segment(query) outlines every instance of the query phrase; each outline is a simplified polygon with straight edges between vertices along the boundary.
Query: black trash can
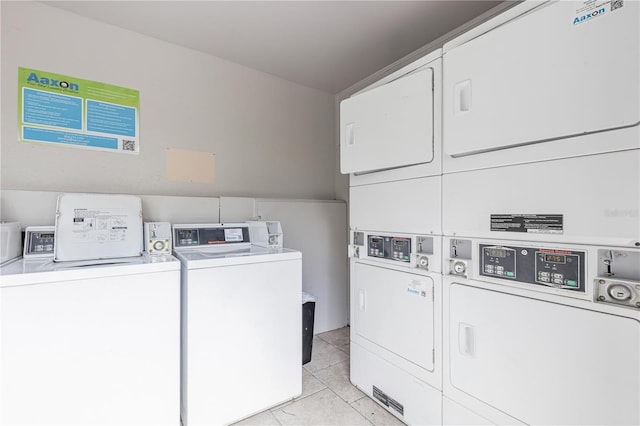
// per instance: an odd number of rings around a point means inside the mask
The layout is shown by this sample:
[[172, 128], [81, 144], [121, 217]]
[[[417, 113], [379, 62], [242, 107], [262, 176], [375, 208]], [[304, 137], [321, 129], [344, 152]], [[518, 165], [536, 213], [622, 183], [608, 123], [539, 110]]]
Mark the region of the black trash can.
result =
[[314, 332], [313, 334], [314, 326], [315, 305], [317, 298], [310, 294], [303, 292], [302, 295], [302, 363], [303, 365], [311, 361], [312, 353], [312, 347]]

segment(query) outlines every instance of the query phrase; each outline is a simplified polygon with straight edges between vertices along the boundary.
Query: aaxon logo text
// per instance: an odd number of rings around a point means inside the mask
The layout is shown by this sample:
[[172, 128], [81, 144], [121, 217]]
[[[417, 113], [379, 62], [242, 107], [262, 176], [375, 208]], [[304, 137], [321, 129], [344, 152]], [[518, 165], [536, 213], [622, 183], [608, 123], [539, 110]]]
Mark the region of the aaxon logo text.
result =
[[573, 24], [576, 25], [582, 23], [586, 21], [604, 14], [605, 12], [605, 8], [601, 8], [599, 9], [594, 11], [586, 14], [580, 17], [576, 17], [573, 21]]
[[76, 83], [71, 82], [71, 83], [64, 80], [51, 79], [45, 76], [39, 77], [35, 72], [31, 72], [27, 79], [27, 82], [34, 83], [40, 85], [46, 86], [50, 88], [58, 88], [64, 90], [69, 90], [77, 92], [79, 91], [79, 85]]

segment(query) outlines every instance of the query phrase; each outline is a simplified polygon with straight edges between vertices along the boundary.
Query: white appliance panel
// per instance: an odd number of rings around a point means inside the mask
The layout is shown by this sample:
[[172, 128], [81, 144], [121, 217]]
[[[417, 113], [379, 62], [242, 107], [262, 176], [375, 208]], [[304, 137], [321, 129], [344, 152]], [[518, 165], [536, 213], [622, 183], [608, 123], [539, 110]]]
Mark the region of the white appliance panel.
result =
[[448, 328], [449, 360], [451, 384], [457, 389], [529, 424], [639, 424], [640, 416], [640, 324], [637, 320], [453, 283], [450, 288]]
[[186, 361], [184, 368], [183, 421], [189, 425], [228, 424], [301, 395], [301, 362], [302, 358], [301, 315], [301, 259], [186, 270], [187, 283], [182, 285], [187, 298], [186, 338], [183, 356]]
[[422, 178], [350, 187], [350, 225], [351, 229], [385, 230], [389, 232], [397, 232], [440, 235], [442, 231], [441, 222], [441, 205], [433, 200], [441, 200], [442, 176], [432, 176]]
[[480, 426], [491, 425], [495, 424], [491, 422], [463, 406], [446, 397], [443, 397], [443, 401], [442, 416], [443, 420], [442, 424], [446, 426], [456, 426], [473, 425]]
[[[640, 239], [640, 222], [637, 217], [640, 204], [640, 149], [606, 154], [464, 172], [443, 175], [443, 230], [445, 235], [461, 235], [488, 238], [563, 242], [636, 247]], [[491, 214], [559, 214], [563, 216], [563, 233], [548, 233], [491, 231]]]
[[20, 224], [16, 222], [4, 222], [0, 221], [0, 265], [8, 261], [16, 258], [21, 255], [22, 242], [21, 229]]
[[370, 342], [377, 346], [377, 350], [387, 351], [428, 371], [434, 371], [435, 329], [434, 294], [434, 283], [432, 278], [426, 275], [418, 275], [354, 262], [352, 280], [352, 341], [364, 340], [363, 344]]
[[58, 198], [56, 212], [55, 229], [54, 260], [59, 261], [74, 261], [113, 258], [132, 256], [141, 256], [143, 251], [143, 236], [142, 205], [141, 198], [137, 196], [108, 194], [61, 194]]
[[[179, 263], [175, 261], [173, 271], [63, 280], [49, 280], [42, 274], [2, 275], [4, 287], [0, 288], [0, 327], [2, 338], [0, 365], [0, 424], [124, 425], [176, 425], [179, 421], [180, 354], [179, 349]], [[30, 275], [39, 276], [29, 285], [9, 286], [13, 278], [26, 278]], [[94, 268], [81, 268], [85, 275]]]
[[423, 163], [431, 163], [434, 159], [434, 99], [433, 95], [434, 79], [433, 68], [426, 66], [393, 81], [342, 101], [340, 107], [340, 152], [342, 173], [359, 173]]
[[[640, 121], [640, 62], [637, 57], [640, 46], [640, 2], [624, 2], [623, 6], [611, 11], [612, 2], [602, 4], [603, 11], [583, 22], [574, 24], [574, 18], [584, 16], [587, 11], [577, 12], [586, 2], [559, 1], [550, 3], [505, 23], [499, 17], [495, 19], [495, 28], [479, 36], [461, 43], [454, 40], [450, 49], [445, 44], [443, 101], [444, 115], [444, 169], [450, 170], [457, 157], [547, 141], [545, 150], [552, 153], [568, 141], [555, 139], [638, 125]], [[574, 145], [571, 156], [612, 150], [602, 137], [602, 142], [596, 149], [588, 143]], [[511, 150], [504, 162], [531, 161], [525, 151]], [[619, 149], [638, 147], [638, 137], [627, 139]]]
[[[356, 343], [352, 342], [350, 348], [350, 355], [351, 363], [350, 372], [351, 382], [367, 395], [382, 405], [391, 413], [410, 425], [440, 425], [442, 421], [442, 393], [393, 364], [365, 349]], [[382, 403], [374, 395], [374, 386], [403, 407], [403, 415], [393, 408], [393, 403], [388, 405]]]

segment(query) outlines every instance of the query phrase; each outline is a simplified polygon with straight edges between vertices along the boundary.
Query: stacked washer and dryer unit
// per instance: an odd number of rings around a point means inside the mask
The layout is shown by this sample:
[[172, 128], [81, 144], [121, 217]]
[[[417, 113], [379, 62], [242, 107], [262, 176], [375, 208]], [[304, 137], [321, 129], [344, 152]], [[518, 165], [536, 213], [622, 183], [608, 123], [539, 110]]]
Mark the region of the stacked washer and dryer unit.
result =
[[404, 421], [416, 424], [440, 423], [441, 401], [441, 222], [440, 200], [441, 196], [441, 50], [436, 50], [341, 103], [341, 172], [350, 174], [350, 224], [351, 378], [352, 383]]
[[640, 424], [640, 191], [640, 44], [640, 2], [596, 2], [525, 2], [444, 46], [443, 228], [444, 276], [443, 286], [444, 418], [445, 424]]
[[[603, 3], [587, 2], [524, 2], [444, 45], [442, 56], [442, 99], [439, 95], [439, 53], [413, 64], [341, 104], [341, 171], [350, 173], [351, 341], [351, 382], [408, 424], [640, 424], [640, 142], [640, 3], [615, 1]], [[421, 108], [421, 121], [409, 105], [417, 92], [410, 85], [425, 66], [434, 71], [433, 114]], [[439, 152], [438, 103], [442, 100], [443, 139], [441, 157]], [[426, 160], [420, 153], [431, 140], [435, 157]], [[424, 125], [433, 116], [433, 139], [425, 138]], [[433, 287], [433, 304], [424, 296]], [[391, 161], [402, 156], [404, 164]]]

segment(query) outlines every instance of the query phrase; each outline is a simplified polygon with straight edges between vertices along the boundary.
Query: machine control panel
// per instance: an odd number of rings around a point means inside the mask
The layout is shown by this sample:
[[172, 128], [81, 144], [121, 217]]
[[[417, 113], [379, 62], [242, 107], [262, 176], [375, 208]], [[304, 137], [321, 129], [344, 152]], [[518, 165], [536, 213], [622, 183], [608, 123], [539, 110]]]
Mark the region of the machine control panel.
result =
[[527, 284], [541, 285], [581, 292], [585, 292], [584, 274], [585, 266], [585, 252], [551, 248], [527, 247], [512, 247], [480, 244], [480, 275], [514, 281]]
[[175, 248], [180, 248], [210, 246], [224, 244], [250, 243], [249, 226], [236, 226], [202, 227], [174, 227], [174, 244]]
[[54, 252], [55, 230], [54, 226], [46, 227], [27, 227], [25, 230], [25, 238], [24, 257], [36, 257], [53, 256]]
[[368, 238], [368, 245], [367, 250], [370, 257], [386, 259], [409, 263], [411, 260], [411, 239], [402, 237], [378, 236], [370, 235]]

